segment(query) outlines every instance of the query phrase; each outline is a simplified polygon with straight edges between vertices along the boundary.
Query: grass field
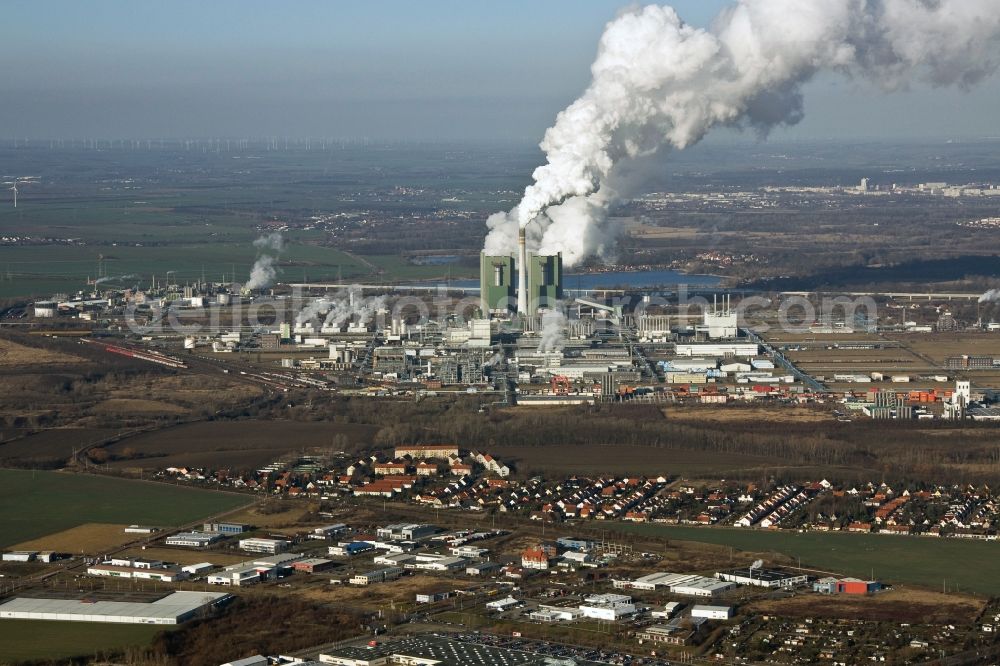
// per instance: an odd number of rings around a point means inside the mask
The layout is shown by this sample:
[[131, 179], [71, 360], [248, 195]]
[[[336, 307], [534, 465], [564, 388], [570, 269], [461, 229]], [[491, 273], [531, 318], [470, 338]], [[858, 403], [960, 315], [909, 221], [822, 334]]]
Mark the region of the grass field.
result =
[[726, 528], [704, 528], [641, 524], [622, 526], [624, 530], [672, 540], [686, 540], [729, 546], [742, 550], [762, 553], [775, 552], [800, 560], [803, 566], [865, 578], [872, 576], [889, 583], [903, 582], [941, 590], [946, 583], [948, 589], [985, 595], [1000, 595], [1000, 560], [997, 543], [923, 537], [885, 536], [857, 534], [775, 532]]
[[164, 629], [159, 626], [111, 624], [81, 622], [63, 622], [2, 619], [0, 623], [0, 664], [15, 664], [28, 660], [48, 659], [55, 660], [89, 655], [104, 651], [113, 652], [129, 647], [148, 645], [156, 634]]
[[3, 528], [0, 532], [0, 548], [59, 532], [86, 523], [94, 522], [120, 524], [136, 523], [163, 526], [177, 526], [246, 504], [249, 498], [234, 494], [197, 490], [160, 484], [95, 476], [14, 470], [0, 470], [0, 513], [3, 517]]

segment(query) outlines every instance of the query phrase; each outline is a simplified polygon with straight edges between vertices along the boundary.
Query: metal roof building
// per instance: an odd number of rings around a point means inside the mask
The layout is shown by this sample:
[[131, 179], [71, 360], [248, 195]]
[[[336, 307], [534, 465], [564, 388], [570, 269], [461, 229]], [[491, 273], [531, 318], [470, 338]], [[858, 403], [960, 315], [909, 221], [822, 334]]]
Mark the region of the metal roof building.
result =
[[77, 599], [46, 599], [19, 597], [0, 605], [0, 618], [92, 622], [136, 624], [154, 624], [175, 625], [192, 618], [203, 608], [218, 605], [229, 599], [230, 595], [221, 593], [178, 591], [151, 603], [143, 602], [90, 601]]

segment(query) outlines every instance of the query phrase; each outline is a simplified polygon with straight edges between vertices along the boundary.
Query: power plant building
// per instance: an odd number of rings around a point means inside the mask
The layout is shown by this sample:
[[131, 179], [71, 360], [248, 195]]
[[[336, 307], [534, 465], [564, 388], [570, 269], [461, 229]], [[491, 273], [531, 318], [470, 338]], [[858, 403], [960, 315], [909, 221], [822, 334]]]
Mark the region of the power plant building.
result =
[[554, 307], [557, 301], [563, 298], [563, 266], [561, 253], [553, 255], [539, 255], [524, 251], [523, 299], [521, 295], [521, 264], [512, 256], [480, 254], [480, 287], [483, 313], [504, 315], [524, 309], [523, 314], [530, 315], [545, 307]]
[[516, 290], [515, 262], [513, 256], [493, 256], [482, 253], [480, 260], [480, 281], [482, 308], [484, 315], [491, 313], [507, 313], [515, 308], [517, 295]]
[[528, 312], [532, 313], [541, 308], [552, 308], [562, 299], [563, 271], [561, 253], [553, 255], [538, 255], [528, 252]]

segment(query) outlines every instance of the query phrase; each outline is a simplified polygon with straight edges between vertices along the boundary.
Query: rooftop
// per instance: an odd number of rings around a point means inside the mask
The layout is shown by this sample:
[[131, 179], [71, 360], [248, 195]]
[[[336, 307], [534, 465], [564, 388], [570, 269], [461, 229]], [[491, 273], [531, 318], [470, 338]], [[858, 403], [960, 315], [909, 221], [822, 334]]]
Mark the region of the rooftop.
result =
[[37, 614], [37, 619], [49, 619], [43, 616], [58, 616], [50, 619], [71, 619], [79, 621], [118, 622], [138, 622], [142, 620], [159, 620], [163, 623], [167, 623], [171, 620], [177, 621], [179, 617], [230, 596], [224, 593], [177, 591], [153, 602], [134, 602], [92, 601], [85, 599], [46, 599], [18, 597], [0, 605], [0, 617], [9, 617], [13, 614]]

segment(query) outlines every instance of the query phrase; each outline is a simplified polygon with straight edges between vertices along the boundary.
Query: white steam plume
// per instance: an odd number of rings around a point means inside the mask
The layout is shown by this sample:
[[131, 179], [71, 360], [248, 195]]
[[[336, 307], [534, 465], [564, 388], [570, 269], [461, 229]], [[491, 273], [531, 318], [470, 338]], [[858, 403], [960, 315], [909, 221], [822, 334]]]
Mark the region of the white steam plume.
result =
[[276, 270], [274, 266], [277, 257], [265, 254], [260, 256], [252, 267], [248, 282], [245, 287], [250, 290], [267, 288], [274, 282], [276, 275]]
[[498, 364], [502, 363], [505, 359], [505, 356], [502, 351], [498, 351], [491, 356], [482, 366], [484, 369], [493, 367]]
[[553, 309], [545, 312], [542, 316], [542, 322], [541, 338], [538, 347], [538, 351], [543, 353], [561, 351], [565, 345], [567, 324], [567, 317], [559, 310]]
[[1000, 289], [991, 289], [980, 296], [977, 303], [985, 303], [989, 302], [1000, 301]]
[[296, 325], [300, 326], [305, 323], [323, 318], [323, 328], [341, 329], [346, 322], [353, 321], [359, 324], [365, 324], [371, 321], [381, 309], [385, 307], [387, 299], [383, 296], [362, 297], [362, 288], [358, 285], [352, 285], [348, 289], [339, 291], [335, 294], [329, 294], [311, 301], [300, 310], [296, 316]]
[[296, 316], [296, 325], [298, 326], [324, 315], [329, 311], [334, 303], [327, 297], [321, 297], [312, 300], [303, 307]]
[[870, 80], [887, 91], [899, 90], [918, 80], [934, 86], [970, 87], [995, 71], [1000, 59], [1000, 13], [996, 0], [738, 0], [720, 14], [708, 31], [684, 24], [671, 7], [649, 6], [631, 8], [607, 25], [592, 67], [592, 81], [581, 97], [560, 113], [540, 144], [548, 161], [536, 169], [520, 203], [511, 211], [490, 216], [485, 251], [491, 254], [510, 254], [516, 250], [517, 227], [528, 227], [530, 248], [547, 254], [561, 251], [567, 266], [607, 250], [617, 231], [607, 224], [608, 207], [627, 196], [617, 184], [622, 165], [642, 156], [690, 147], [718, 125], [753, 129], [764, 135], [775, 126], [797, 123], [803, 117], [802, 85], [825, 69]]
[[99, 278], [93, 282], [94, 286], [110, 281], [119, 281], [123, 280], [132, 279], [137, 276], [133, 274], [125, 274], [127, 275], [115, 276], [108, 276]]
[[274, 282], [277, 272], [275, 265], [279, 254], [285, 245], [281, 233], [275, 232], [270, 234], [262, 235], [252, 243], [261, 253], [251, 269], [250, 277], [245, 287], [250, 290], [263, 289], [268, 287]]
[[282, 236], [279, 232], [271, 232], [273, 233], [262, 235], [253, 242], [254, 247], [263, 250], [270, 250], [280, 253], [284, 247], [284, 240]]

